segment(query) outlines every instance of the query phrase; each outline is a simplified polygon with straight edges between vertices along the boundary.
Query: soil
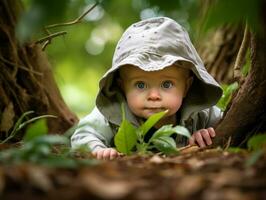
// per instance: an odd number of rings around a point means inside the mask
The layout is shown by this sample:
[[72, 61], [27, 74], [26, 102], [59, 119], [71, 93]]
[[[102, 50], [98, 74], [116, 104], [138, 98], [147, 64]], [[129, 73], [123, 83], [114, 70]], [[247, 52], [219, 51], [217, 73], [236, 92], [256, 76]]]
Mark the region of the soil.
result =
[[107, 200], [115, 199], [128, 200], [132, 199], [147, 200], [179, 199], [184, 200], [191, 199], [222, 200], [251, 200], [266, 199], [266, 157], [264, 154], [253, 166], [247, 166], [247, 162], [251, 158], [251, 154], [246, 152], [232, 153], [217, 148], [213, 149], [200, 149], [196, 147], [183, 149], [180, 154], [176, 156], [163, 156], [158, 154], [150, 156], [141, 156], [137, 155], [125, 157], [110, 161], [100, 161], [85, 167], [73, 169], [51, 168], [39, 165], [27, 163], [16, 165], [0, 165], [0, 199], [4, 200], [35, 199], [41, 200], [44, 199], [78, 200], [87, 199], [100, 199]]

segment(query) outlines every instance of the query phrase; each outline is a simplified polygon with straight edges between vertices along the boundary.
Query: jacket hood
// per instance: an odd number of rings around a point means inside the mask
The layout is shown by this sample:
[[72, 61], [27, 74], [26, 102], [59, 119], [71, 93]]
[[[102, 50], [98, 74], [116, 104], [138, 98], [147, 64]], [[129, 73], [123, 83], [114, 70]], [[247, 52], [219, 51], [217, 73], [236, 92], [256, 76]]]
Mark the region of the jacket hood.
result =
[[222, 91], [219, 85], [206, 70], [203, 63], [191, 42], [188, 34], [185, 29], [172, 19], [165, 17], [155, 17], [132, 24], [124, 33], [118, 43], [115, 50], [112, 63], [112, 67], [107, 71], [100, 81], [99, 85], [100, 89], [96, 101], [96, 105], [101, 113], [112, 123], [115, 124], [120, 125], [122, 118], [121, 107], [122, 102], [125, 107], [126, 118], [136, 125], [139, 125], [136, 119], [130, 111], [125, 102], [125, 99], [116, 83], [116, 73], [121, 66], [128, 65], [133, 65], [145, 71], [153, 71], [163, 69], [174, 64], [184, 65], [194, 73], [194, 81], [186, 97], [183, 102], [181, 110], [181, 120], [186, 120], [192, 113], [215, 105], [222, 95]]

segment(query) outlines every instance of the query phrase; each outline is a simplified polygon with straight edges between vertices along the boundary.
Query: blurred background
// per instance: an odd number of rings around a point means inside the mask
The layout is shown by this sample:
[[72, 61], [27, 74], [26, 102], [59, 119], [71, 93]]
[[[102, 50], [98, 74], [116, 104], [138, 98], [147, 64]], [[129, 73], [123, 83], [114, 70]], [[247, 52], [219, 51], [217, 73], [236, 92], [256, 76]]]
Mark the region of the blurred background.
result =
[[[158, 16], [168, 16], [175, 19], [190, 31], [191, 27], [189, 20], [189, 13], [192, 7], [196, 5], [194, 0], [174, 1], [170, 1], [166, 4], [162, 2], [158, 1], [134, 0], [130, 1], [124, 0], [108, 1], [103, 1], [84, 17], [81, 22], [71, 26], [65, 26], [51, 30], [54, 31], [67, 31], [66, 35], [57, 37], [52, 40], [52, 43], [47, 46], [45, 50], [53, 67], [54, 75], [64, 99], [71, 110], [81, 117], [89, 113], [93, 107], [98, 88], [98, 81], [107, 69], [111, 66], [113, 53], [116, 45], [124, 30], [130, 25], [138, 20]], [[96, 1], [90, 0], [82, 0], [60, 1], [48, 2], [49, 9], [55, 6], [54, 13], [50, 10], [49, 15], [56, 15], [48, 22], [53, 24], [71, 21], [77, 18], [96, 3]], [[23, 0], [27, 11], [36, 10], [45, 10], [40, 6], [47, 6], [40, 1]], [[41, 31], [33, 36], [35, 39], [39, 39], [43, 34]], [[31, 14], [34, 18], [42, 17], [36, 12]]]
[[[195, 47], [205, 34], [203, 29], [207, 27], [205, 13], [211, 1], [187, 0], [117, 0], [115, 1], [97, 1], [101, 2], [79, 22], [70, 26], [65, 26], [49, 29], [50, 33], [61, 31], [67, 31], [65, 35], [53, 38], [52, 43], [48, 45], [45, 49], [53, 68], [55, 78], [65, 101], [72, 111], [76, 113], [78, 117], [82, 117], [90, 112], [93, 108], [98, 88], [98, 81], [107, 69], [111, 66], [113, 53], [116, 45], [123, 32], [129, 25], [142, 19], [158, 16], [167, 16], [174, 19], [187, 29]], [[21, 41], [27, 40], [29, 36], [35, 41], [46, 35], [42, 25], [62, 23], [72, 21], [80, 16], [95, 4], [96, 0], [59, 0], [55, 1], [51, 0], [22, 0], [26, 11], [22, 16], [17, 31]], [[226, 4], [231, 3], [234, 7], [241, 2], [243, 9], [249, 10], [253, 11], [248, 3], [245, 8], [245, 1], [236, 0], [230, 3], [229, 0], [224, 0], [220, 7], [224, 6], [228, 11], [227, 16], [212, 15], [209, 25], [219, 24], [227, 18], [238, 20], [239, 16], [242, 16], [242, 10], [234, 11], [226, 8]]]

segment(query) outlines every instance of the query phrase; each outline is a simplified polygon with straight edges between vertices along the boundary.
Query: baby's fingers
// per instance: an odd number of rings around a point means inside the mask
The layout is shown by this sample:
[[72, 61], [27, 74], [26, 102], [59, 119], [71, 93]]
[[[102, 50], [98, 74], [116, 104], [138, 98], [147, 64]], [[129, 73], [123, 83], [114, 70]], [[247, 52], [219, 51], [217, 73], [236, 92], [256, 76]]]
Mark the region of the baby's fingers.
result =
[[112, 149], [110, 153], [110, 158], [111, 160], [119, 156], [119, 153], [114, 149]]
[[189, 145], [195, 145], [195, 139], [193, 134], [189, 139]]
[[101, 160], [102, 158], [103, 160], [104, 150], [99, 150], [101, 151], [96, 152], [96, 158]]
[[211, 137], [209, 131], [206, 129], [202, 129], [201, 132], [202, 137], [203, 137], [205, 142], [207, 145], [211, 145], [212, 143]]
[[211, 127], [206, 129], [208, 130], [208, 131], [211, 137], [215, 137], [216, 135], [215, 130]]
[[193, 134], [195, 141], [198, 145], [199, 146], [202, 148], [206, 146], [206, 145], [203, 139], [201, 131], [202, 130], [198, 131]]

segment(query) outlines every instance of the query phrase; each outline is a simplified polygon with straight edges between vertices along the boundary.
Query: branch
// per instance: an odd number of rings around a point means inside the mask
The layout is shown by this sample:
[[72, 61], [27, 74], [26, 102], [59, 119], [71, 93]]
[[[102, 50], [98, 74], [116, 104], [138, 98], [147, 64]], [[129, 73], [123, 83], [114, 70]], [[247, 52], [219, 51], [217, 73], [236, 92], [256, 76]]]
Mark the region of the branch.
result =
[[241, 70], [243, 66], [245, 58], [246, 53], [250, 42], [250, 30], [249, 32], [248, 27], [246, 23], [243, 39], [240, 48], [238, 52], [234, 66], [234, 79], [236, 80], [240, 80], [241, 76]]
[[49, 28], [53, 28], [61, 26], [67, 26], [76, 24], [81, 22], [82, 19], [90, 12], [100, 3], [98, 2], [95, 3], [95, 4], [86, 11], [80, 16], [74, 20], [69, 22], [57, 24], [49, 25], [44, 28], [45, 32], [49, 35], [43, 38], [42, 38], [35, 42], [35, 44], [42, 43], [44, 42], [44, 46], [43, 44], [42, 49], [43, 51], [47, 46], [47, 45], [51, 43], [52, 38], [62, 35], [64, 35], [68, 32], [64, 31], [59, 32], [52, 34], [50, 33]]
[[51, 40], [52, 38], [62, 35], [64, 35], [68, 32], [64, 31], [59, 32], [55, 33], [54, 33], [40, 39], [35, 42], [35, 44], [41, 43], [47, 41], [47, 40]]
[[69, 22], [57, 24], [49, 25], [45, 27], [46, 29], [58, 27], [63, 26], [67, 26], [75, 24], [80, 23], [83, 18], [96, 7], [99, 3], [97, 1], [95, 4], [80, 16], [74, 20]]

